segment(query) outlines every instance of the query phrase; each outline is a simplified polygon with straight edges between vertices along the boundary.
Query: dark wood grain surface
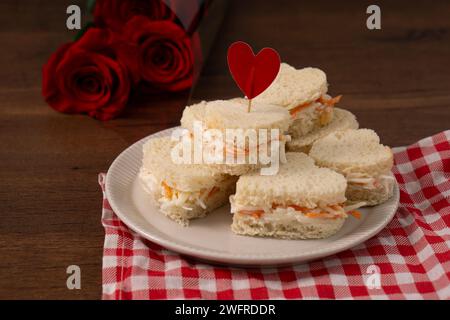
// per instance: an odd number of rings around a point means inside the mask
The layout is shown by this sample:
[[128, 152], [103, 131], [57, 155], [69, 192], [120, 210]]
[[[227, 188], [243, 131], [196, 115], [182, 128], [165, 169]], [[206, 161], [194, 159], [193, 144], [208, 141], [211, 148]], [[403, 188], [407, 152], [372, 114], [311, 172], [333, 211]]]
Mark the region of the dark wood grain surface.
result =
[[[97, 173], [106, 171], [113, 159], [127, 146], [146, 135], [177, 124], [186, 101], [232, 97], [239, 94], [228, 73], [225, 59], [227, 46], [235, 40], [246, 40], [257, 49], [267, 46], [276, 47], [283, 60], [298, 67], [317, 66], [327, 72], [331, 93], [345, 95], [340, 105], [355, 113], [362, 127], [374, 128], [379, 134], [383, 142], [392, 146], [405, 145], [450, 127], [450, 3], [446, 1], [403, 1], [377, 2], [382, 8], [382, 30], [370, 31], [365, 27], [367, 1], [263, 1], [259, 0], [231, 1], [224, 23], [210, 54], [198, 85], [192, 93], [136, 97], [123, 118], [103, 123], [84, 116], [66, 116], [52, 111], [41, 98], [41, 67], [53, 50], [73, 37], [73, 32], [65, 30], [65, 8], [78, 1], [33, 1], [23, 2], [4, 0], [0, 2], [0, 130], [1, 134], [0, 145], [0, 298], [99, 299], [101, 294], [101, 268], [104, 234], [100, 223], [101, 195], [97, 182]], [[67, 290], [66, 285], [66, 267], [73, 264], [81, 266], [82, 290]]]

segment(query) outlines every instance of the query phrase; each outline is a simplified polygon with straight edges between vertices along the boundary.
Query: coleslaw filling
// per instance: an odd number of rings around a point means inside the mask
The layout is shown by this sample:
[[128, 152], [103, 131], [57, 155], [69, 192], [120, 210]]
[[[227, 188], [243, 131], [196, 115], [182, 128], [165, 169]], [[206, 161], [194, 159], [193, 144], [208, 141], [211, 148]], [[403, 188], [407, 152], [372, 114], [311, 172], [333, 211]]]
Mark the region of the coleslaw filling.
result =
[[[249, 146], [245, 146], [241, 147], [236, 145], [235, 141], [227, 141], [225, 145], [225, 149], [226, 153], [237, 155], [240, 154], [248, 155], [250, 153], [250, 149]], [[291, 137], [290, 135], [280, 134], [279, 138], [275, 139], [271, 139], [269, 138], [267, 139], [267, 143], [263, 142], [258, 144], [256, 147], [256, 151], [259, 152], [259, 149], [265, 144], [269, 145], [273, 141], [280, 141], [280, 149], [284, 149], [284, 143], [291, 141]]]
[[[246, 140], [243, 146], [237, 144], [235, 140], [225, 140], [223, 144], [218, 144], [223, 146], [222, 152], [225, 154], [230, 154], [236, 156], [242, 155], [247, 156], [250, 154], [250, 147]], [[283, 160], [286, 141], [287, 142], [291, 141], [291, 136], [287, 134], [280, 133], [277, 138], [273, 139], [269, 136], [265, 142], [262, 142], [256, 145], [256, 153], [258, 153], [260, 149], [264, 144], [267, 145], [267, 149], [270, 149], [270, 145], [272, 141], [279, 141], [280, 143], [281, 158], [283, 163]], [[204, 139], [204, 150], [208, 151], [213, 155], [215, 154], [216, 146], [214, 139], [216, 139], [215, 137], [211, 137], [208, 139]], [[189, 134], [190, 139], [194, 138], [192, 131]], [[206, 132], [209, 129], [205, 128], [202, 132]]]
[[258, 219], [270, 216], [271, 215], [290, 215], [295, 214], [295, 215], [307, 218], [336, 219], [341, 218], [346, 218], [349, 214], [359, 219], [361, 215], [360, 212], [356, 210], [366, 204], [365, 202], [361, 202], [347, 206], [342, 205], [344, 204], [326, 205], [320, 205], [313, 208], [308, 208], [293, 204], [289, 205], [281, 205], [273, 203], [271, 206], [264, 206], [258, 207], [246, 205], [242, 205], [235, 202], [234, 196], [230, 196], [231, 209], [231, 213], [236, 214], [250, 215]]
[[204, 209], [208, 209], [206, 203], [208, 199], [220, 191], [220, 188], [214, 186], [210, 188], [204, 188], [200, 190], [191, 192], [181, 191], [169, 185], [164, 181], [159, 183], [153, 174], [141, 170], [140, 175], [145, 189], [149, 192], [154, 193], [158, 192], [158, 201], [160, 204], [162, 210], [175, 206], [191, 211], [195, 205], [197, 205]]
[[385, 190], [387, 190], [391, 184], [392, 181], [395, 181], [395, 178], [390, 174], [382, 174], [374, 177], [364, 173], [346, 173], [345, 176], [349, 185], [355, 186], [361, 188], [369, 190], [373, 190], [382, 188]]
[[333, 106], [339, 102], [342, 97], [342, 95], [337, 96], [332, 98], [329, 94], [324, 94], [315, 101], [307, 102], [299, 105], [289, 110], [292, 118], [296, 118], [300, 112], [311, 107], [314, 111], [318, 113], [318, 120], [321, 126], [328, 124], [332, 119]]

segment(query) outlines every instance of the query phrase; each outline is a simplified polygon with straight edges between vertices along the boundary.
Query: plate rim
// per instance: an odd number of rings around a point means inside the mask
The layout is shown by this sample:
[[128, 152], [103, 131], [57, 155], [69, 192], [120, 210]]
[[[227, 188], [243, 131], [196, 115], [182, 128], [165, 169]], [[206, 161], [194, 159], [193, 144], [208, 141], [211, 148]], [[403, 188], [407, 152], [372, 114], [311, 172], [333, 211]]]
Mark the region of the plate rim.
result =
[[[141, 147], [144, 142], [153, 137], [169, 135], [174, 130], [180, 127], [172, 127], [151, 134], [139, 140], [132, 144], [124, 150], [114, 159], [107, 172], [105, 180], [105, 193], [109, 203], [113, 211], [123, 223], [135, 232], [146, 239], [156, 243], [163, 247], [179, 253], [210, 262], [226, 264], [238, 265], [246, 267], [255, 265], [259, 266], [278, 265], [304, 262], [326, 257], [351, 248], [363, 243], [377, 234], [394, 218], [399, 206], [399, 191], [398, 182], [395, 181], [393, 197], [389, 200], [395, 200], [394, 207], [391, 212], [382, 219], [378, 220], [374, 226], [364, 232], [353, 231], [343, 237], [335, 240], [336, 242], [325, 247], [321, 246], [298, 253], [282, 254], [275, 256], [272, 254], [232, 254], [225, 252], [218, 251], [214, 249], [201, 248], [156, 235], [149, 230], [133, 222], [131, 218], [120, 209], [120, 205], [116, 203], [115, 198], [112, 194], [113, 187], [111, 179], [124, 157], [135, 149]], [[131, 180], [130, 187], [136, 177], [135, 175]], [[305, 241], [315, 241], [313, 240], [302, 240]], [[345, 244], [340, 242], [345, 240]], [[163, 233], [163, 230], [158, 230]]]

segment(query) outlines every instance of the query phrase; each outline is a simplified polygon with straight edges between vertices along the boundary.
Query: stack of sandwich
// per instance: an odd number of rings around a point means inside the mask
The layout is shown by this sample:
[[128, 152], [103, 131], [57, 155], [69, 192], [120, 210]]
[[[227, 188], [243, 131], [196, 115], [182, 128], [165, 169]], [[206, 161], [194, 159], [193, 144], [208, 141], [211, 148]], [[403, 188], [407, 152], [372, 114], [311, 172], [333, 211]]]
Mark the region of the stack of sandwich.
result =
[[[156, 200], [162, 213], [186, 227], [191, 219], [202, 217], [216, 208], [230, 203], [233, 216], [231, 229], [235, 234], [292, 239], [313, 239], [329, 237], [338, 231], [349, 216], [359, 217], [358, 207], [378, 205], [391, 197], [395, 181], [391, 173], [393, 158], [390, 148], [381, 144], [378, 136], [373, 130], [359, 129], [355, 116], [348, 111], [333, 106], [340, 101], [340, 96], [332, 97], [327, 94], [328, 86], [325, 72], [315, 68], [296, 69], [283, 63], [276, 79], [269, 88], [253, 100], [250, 113], [245, 99], [238, 98], [227, 100], [205, 101], [188, 107], [184, 110], [181, 122], [187, 137], [192, 140], [196, 130], [195, 124], [199, 122], [203, 125], [203, 130], [212, 129], [226, 136], [225, 130], [232, 129], [246, 131], [252, 129], [268, 132], [273, 128], [281, 133], [277, 136], [258, 136], [258, 149], [265, 143], [269, 145], [268, 149], [273, 153], [275, 142], [280, 163], [276, 173], [267, 175], [260, 173], [268, 165], [258, 159], [252, 162], [247, 143], [236, 147], [233, 141], [224, 140], [223, 145], [214, 145], [214, 153], [225, 157], [242, 155], [245, 161], [238, 163], [174, 163], [173, 158], [175, 143], [170, 137], [151, 139], [143, 146], [143, 163], [139, 176], [144, 189]], [[230, 141], [234, 148], [227, 148]]]
[[[249, 161], [250, 155], [245, 144], [238, 149], [234, 143], [232, 148], [228, 148], [225, 141], [221, 151], [224, 160], [231, 149], [233, 160], [239, 155], [244, 155], [242, 163], [228, 163], [224, 161], [217, 163], [195, 162], [194, 153], [186, 163], [173, 163], [173, 152], [176, 146], [170, 137], [151, 139], [143, 145], [143, 163], [139, 176], [145, 190], [153, 196], [160, 206], [160, 210], [170, 218], [185, 226], [189, 224], [190, 219], [202, 217], [216, 208], [228, 203], [229, 196], [234, 193], [236, 182], [239, 176], [260, 168], [264, 165], [259, 158], [255, 161]], [[181, 120], [182, 127], [186, 130], [188, 137], [194, 137], [196, 121], [203, 126], [203, 130], [214, 129], [226, 136], [225, 129], [239, 129], [244, 132], [250, 129], [277, 129], [281, 134], [277, 137], [279, 146], [282, 152], [276, 153], [283, 156], [287, 137], [282, 133], [286, 133], [292, 121], [288, 111], [277, 106], [255, 103], [252, 107], [251, 112], [247, 112], [247, 105], [233, 101], [215, 100], [217, 101], [204, 102], [186, 107]], [[206, 149], [209, 145], [203, 140], [202, 147]], [[267, 139], [270, 147], [270, 135]]]

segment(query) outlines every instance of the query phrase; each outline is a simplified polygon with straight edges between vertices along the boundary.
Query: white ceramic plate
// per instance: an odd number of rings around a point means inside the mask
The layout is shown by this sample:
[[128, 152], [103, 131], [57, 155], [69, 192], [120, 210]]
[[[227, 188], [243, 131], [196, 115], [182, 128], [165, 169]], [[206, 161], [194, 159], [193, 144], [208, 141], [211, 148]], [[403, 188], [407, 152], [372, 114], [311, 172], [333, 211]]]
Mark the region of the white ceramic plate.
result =
[[112, 164], [108, 171], [106, 179], [106, 193], [113, 210], [124, 223], [142, 236], [171, 250], [203, 260], [219, 263], [246, 266], [281, 265], [304, 262], [327, 256], [347, 249], [357, 245], [374, 236], [390, 222], [396, 212], [399, 201], [399, 191], [396, 183], [393, 197], [385, 203], [374, 207], [360, 209], [363, 217], [359, 220], [349, 216], [342, 229], [335, 235], [327, 239], [315, 240], [284, 240], [239, 236], [232, 233], [230, 227], [232, 216], [229, 211], [229, 206], [225, 206], [211, 213], [206, 218], [191, 220], [190, 227], [183, 227], [169, 219], [159, 212], [156, 206], [144, 192], [137, 181], [137, 174], [141, 164], [143, 142], [152, 137], [165, 136], [171, 133], [173, 128], [156, 133], [137, 142], [121, 153]]

